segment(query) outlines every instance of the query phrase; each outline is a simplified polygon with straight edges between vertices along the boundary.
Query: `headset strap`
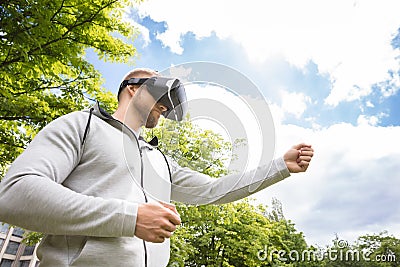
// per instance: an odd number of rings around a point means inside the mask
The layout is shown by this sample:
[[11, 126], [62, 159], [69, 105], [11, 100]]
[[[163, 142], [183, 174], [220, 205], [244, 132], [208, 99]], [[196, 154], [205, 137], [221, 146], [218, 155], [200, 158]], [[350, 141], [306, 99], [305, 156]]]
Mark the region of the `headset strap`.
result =
[[145, 83], [149, 78], [131, 78], [128, 80], [124, 80], [121, 84], [119, 90], [120, 90], [127, 86], [128, 85], [141, 85]]

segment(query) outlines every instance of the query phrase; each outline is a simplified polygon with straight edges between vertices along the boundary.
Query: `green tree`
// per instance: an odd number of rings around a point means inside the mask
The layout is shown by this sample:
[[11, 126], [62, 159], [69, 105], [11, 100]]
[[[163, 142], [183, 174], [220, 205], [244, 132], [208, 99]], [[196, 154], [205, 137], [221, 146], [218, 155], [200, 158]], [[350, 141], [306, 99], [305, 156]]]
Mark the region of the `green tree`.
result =
[[341, 240], [337, 237], [332, 241], [333, 245], [328, 247], [326, 256], [320, 266], [335, 267], [343, 267], [347, 266], [352, 267], [391, 267], [400, 266], [400, 261], [399, 257], [400, 253], [400, 239], [390, 235], [385, 231], [379, 234], [360, 236], [354, 244], [348, 244], [345, 241]]
[[178, 123], [170, 120], [161, 119], [157, 128], [147, 130], [143, 133], [146, 139], [151, 139], [153, 135], [157, 136], [160, 140], [159, 147], [164, 153], [174, 159], [181, 167], [188, 167], [199, 172], [204, 173], [213, 177], [219, 177], [228, 173], [225, 164], [229, 159], [232, 149], [232, 145], [226, 141], [219, 135], [209, 130], [203, 130], [191, 123], [188, 115], [186, 120]]
[[82, 95], [86, 94], [103, 102], [103, 106], [113, 110], [117, 105], [113, 95], [101, 88], [102, 80], [99, 73], [85, 58], [85, 53], [89, 48], [94, 50], [102, 59], [119, 62], [127, 62], [132, 56], [136, 55], [136, 49], [127, 41], [135, 39], [135, 29], [127, 22], [121, 20], [123, 8], [131, 2], [127, 0], [15, 0], [11, 1], [1, 1], [0, 12], [0, 168], [0, 180], [9, 165], [23, 150], [37, 132], [50, 121], [64, 114], [87, 107], [88, 103]]
[[365, 251], [368, 257], [367, 261], [363, 260], [363, 266], [368, 267], [380, 266], [389, 267], [400, 266], [400, 239], [393, 236], [389, 235], [387, 231], [383, 231], [382, 233], [375, 235], [366, 235], [358, 237], [358, 249]]

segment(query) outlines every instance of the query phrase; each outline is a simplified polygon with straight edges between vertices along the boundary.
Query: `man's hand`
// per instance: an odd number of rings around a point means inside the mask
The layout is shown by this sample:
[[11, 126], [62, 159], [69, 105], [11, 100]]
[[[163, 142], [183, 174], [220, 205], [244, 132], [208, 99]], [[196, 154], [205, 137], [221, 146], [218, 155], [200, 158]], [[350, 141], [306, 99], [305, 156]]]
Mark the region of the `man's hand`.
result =
[[313, 156], [314, 152], [313, 148], [309, 145], [302, 143], [292, 147], [291, 149], [284, 154], [283, 158], [287, 166], [287, 167], [291, 173], [305, 172], [307, 169]]
[[176, 226], [180, 224], [181, 220], [179, 215], [174, 205], [165, 203], [155, 202], [151, 203], [140, 204], [138, 208], [137, 219], [136, 224], [135, 235], [143, 240], [156, 243], [160, 243], [164, 242], [165, 238], [170, 238], [172, 234], [176, 229]]

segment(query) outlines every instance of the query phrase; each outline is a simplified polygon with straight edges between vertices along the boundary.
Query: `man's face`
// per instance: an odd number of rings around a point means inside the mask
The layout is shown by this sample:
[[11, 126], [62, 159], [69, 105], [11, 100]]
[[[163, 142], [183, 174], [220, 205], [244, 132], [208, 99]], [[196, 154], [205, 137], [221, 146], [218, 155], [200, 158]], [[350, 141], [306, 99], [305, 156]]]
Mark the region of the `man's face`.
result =
[[146, 128], [153, 128], [157, 126], [159, 119], [162, 113], [163, 112], [167, 110], [167, 108], [163, 105], [159, 103], [156, 103], [151, 110], [147, 118], [145, 125]]
[[156, 101], [152, 95], [147, 90], [146, 86], [142, 86], [137, 92], [134, 97], [133, 103], [141, 117], [142, 123], [147, 128], [154, 128], [158, 123], [160, 117], [163, 112], [167, 110], [167, 107], [160, 103]]

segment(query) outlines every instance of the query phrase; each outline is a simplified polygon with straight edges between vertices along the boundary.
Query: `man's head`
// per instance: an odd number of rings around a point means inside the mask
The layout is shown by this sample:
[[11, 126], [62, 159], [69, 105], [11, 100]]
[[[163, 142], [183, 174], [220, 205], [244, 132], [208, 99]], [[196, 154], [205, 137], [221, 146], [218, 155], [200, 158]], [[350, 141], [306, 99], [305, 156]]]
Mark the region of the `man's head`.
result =
[[[135, 69], [126, 74], [121, 82], [121, 83], [126, 80], [128, 80], [131, 78], [146, 78], [155, 77], [159, 76], [158, 72], [150, 69], [144, 68], [139, 68]], [[123, 94], [127, 94], [127, 87], [132, 89], [134, 88], [138, 88], [141, 86], [139, 85], [126, 85], [128, 86], [120, 87], [118, 93], [117, 97], [119, 102], [120, 100], [120, 99]]]
[[186, 94], [183, 84], [176, 78], [161, 77], [157, 72], [149, 69], [135, 69], [126, 75], [121, 83], [118, 94], [119, 106], [126, 106], [131, 105], [136, 115], [140, 115], [147, 128], [155, 127], [161, 114], [169, 119], [180, 121], [184, 116], [186, 112]]

